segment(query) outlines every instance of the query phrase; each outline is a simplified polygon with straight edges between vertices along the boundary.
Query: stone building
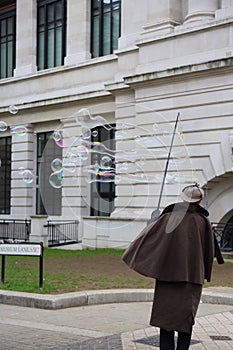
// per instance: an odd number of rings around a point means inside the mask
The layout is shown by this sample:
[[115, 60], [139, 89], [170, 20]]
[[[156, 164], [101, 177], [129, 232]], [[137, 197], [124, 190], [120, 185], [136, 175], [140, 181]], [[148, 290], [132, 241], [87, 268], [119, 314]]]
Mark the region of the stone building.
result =
[[[206, 189], [206, 201], [202, 204], [209, 208], [211, 222], [233, 224], [233, 35], [233, 0], [19, 0], [0, 0], [0, 159], [0, 219], [40, 217], [45, 214], [52, 220], [79, 220], [79, 231], [85, 247], [126, 247], [144, 225], [161, 199], [160, 208], [172, 202], [178, 201], [181, 188], [188, 184], [197, 182]], [[168, 168], [161, 197], [160, 197], [166, 164]], [[170, 151], [170, 163], [166, 162]]]

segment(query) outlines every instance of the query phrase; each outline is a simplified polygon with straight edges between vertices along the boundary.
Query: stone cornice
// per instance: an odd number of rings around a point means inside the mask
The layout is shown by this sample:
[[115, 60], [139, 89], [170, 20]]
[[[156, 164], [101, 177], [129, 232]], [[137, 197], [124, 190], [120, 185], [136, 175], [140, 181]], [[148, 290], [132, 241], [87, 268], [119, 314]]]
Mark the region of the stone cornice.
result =
[[139, 84], [159, 79], [172, 78], [179, 76], [189, 75], [191, 74], [200, 75], [209, 71], [209, 74], [212, 74], [214, 69], [216, 71], [222, 69], [221, 70], [229, 71], [229, 70], [233, 72], [233, 57], [228, 58], [223, 58], [218, 60], [214, 60], [201, 63], [169, 68], [168, 69], [142, 73], [124, 77], [124, 83], [128, 86], [135, 84]]

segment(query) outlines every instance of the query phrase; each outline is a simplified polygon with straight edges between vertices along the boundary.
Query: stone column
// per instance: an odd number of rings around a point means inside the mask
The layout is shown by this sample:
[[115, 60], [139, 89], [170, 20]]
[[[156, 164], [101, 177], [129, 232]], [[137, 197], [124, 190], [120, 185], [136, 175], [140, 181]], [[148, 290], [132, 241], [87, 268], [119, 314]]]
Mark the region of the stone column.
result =
[[37, 51], [36, 47], [37, 35], [37, 1], [27, 0], [21, 0], [17, 3], [16, 22], [16, 68], [14, 71], [14, 75], [15, 77], [28, 75], [33, 74], [37, 71], [36, 60], [36, 55]]
[[[80, 145], [81, 127], [76, 120], [75, 113], [77, 113], [77, 109], [74, 109], [71, 113], [70, 117], [65, 117], [61, 119], [62, 127], [63, 132], [64, 130], [64, 140], [66, 147], [63, 148], [63, 165], [66, 170], [63, 171], [62, 188], [62, 216], [69, 219], [75, 220], [79, 220], [84, 215], [89, 215], [89, 208], [87, 208], [86, 203], [88, 206], [89, 200], [89, 196], [88, 190], [89, 186], [85, 179], [83, 175], [83, 169], [82, 165], [84, 162], [86, 166], [86, 161], [81, 162], [78, 156], [78, 152], [77, 147]], [[84, 158], [91, 156], [87, 153], [88, 154], [84, 154]], [[74, 146], [74, 151], [71, 151], [71, 146]]]
[[143, 30], [143, 26], [147, 20], [147, 8], [144, 1], [140, 0], [133, 0], [133, 7], [132, 4], [132, 0], [125, 0], [121, 2], [121, 35], [118, 42], [119, 46], [118, 45], [119, 50], [124, 48], [133, 46], [138, 39], [140, 39], [140, 34]]
[[34, 199], [36, 182], [35, 165], [35, 136], [32, 129], [30, 125], [17, 125], [11, 126], [12, 144], [12, 169], [11, 192], [11, 213], [12, 217], [17, 218], [23, 219], [27, 218], [34, 213]]
[[146, 34], [152, 33], [152, 35], [156, 31], [163, 33], [168, 33], [172, 31], [176, 25], [180, 24], [182, 20], [182, 0], [148, 0], [147, 5], [148, 3], [147, 10], [148, 8], [147, 19], [147, 23], [143, 26]]
[[67, 3], [67, 55], [65, 59], [65, 65], [74, 65], [78, 63], [83, 62], [91, 58], [90, 47], [90, 13], [91, 9], [90, 0], [68, 0]]
[[216, 20], [221, 20], [227, 18], [229, 18], [233, 16], [233, 0], [222, 0], [221, 9], [220, 9], [215, 12], [215, 16]]
[[37, 243], [43, 242], [44, 247], [48, 247], [48, 230], [46, 226], [47, 224], [47, 220], [48, 216], [46, 215], [34, 215], [36, 216], [31, 216], [31, 227], [30, 242], [34, 242]]
[[204, 21], [209, 20], [214, 18], [215, 12], [218, 8], [218, 0], [188, 0], [188, 11], [187, 15], [185, 19], [185, 23], [187, 23], [197, 21]]

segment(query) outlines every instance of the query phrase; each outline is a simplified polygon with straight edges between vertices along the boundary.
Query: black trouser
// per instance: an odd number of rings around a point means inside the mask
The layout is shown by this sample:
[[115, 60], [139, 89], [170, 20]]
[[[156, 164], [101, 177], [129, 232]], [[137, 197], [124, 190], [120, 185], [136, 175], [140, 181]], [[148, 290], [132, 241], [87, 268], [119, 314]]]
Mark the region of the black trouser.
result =
[[[175, 332], [173, 331], [167, 331], [163, 329], [160, 329], [160, 350], [175, 350], [175, 336], [174, 338]], [[190, 333], [178, 332], [178, 335], [177, 346], [176, 350], [188, 350], [190, 345], [192, 332]]]

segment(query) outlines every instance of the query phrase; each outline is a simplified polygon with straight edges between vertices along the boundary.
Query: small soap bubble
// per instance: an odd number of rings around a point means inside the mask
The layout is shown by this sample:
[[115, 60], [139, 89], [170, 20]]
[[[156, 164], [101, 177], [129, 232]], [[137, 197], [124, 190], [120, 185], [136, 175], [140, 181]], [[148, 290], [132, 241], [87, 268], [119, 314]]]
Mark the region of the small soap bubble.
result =
[[56, 171], [54, 172], [50, 175], [49, 180], [50, 185], [54, 188], [57, 188], [58, 189], [62, 187], [63, 174], [62, 171]]
[[17, 114], [18, 112], [18, 107], [14, 105], [10, 105], [8, 108], [8, 111], [12, 114]]
[[78, 157], [82, 160], [83, 160], [83, 161], [88, 159], [89, 151], [87, 147], [83, 146], [78, 146], [76, 150], [77, 152]]
[[6, 131], [8, 126], [7, 125], [4, 121], [0, 121], [0, 132], [2, 132]]
[[11, 127], [11, 134], [16, 134], [18, 136], [22, 136], [26, 135], [27, 131], [28, 131], [26, 127], [24, 126], [14, 126], [16, 127]]
[[83, 126], [82, 129], [82, 138], [85, 139], [89, 139], [91, 136], [91, 130], [87, 127]]
[[58, 158], [54, 159], [51, 163], [51, 169], [54, 171], [58, 171], [62, 170], [63, 166], [62, 160]]
[[63, 130], [59, 129], [61, 130], [55, 130], [52, 136], [57, 145], [58, 146], [62, 148], [68, 147], [68, 142], [71, 143], [72, 143], [72, 141], [67, 131]]
[[33, 175], [31, 171], [26, 169], [27, 170], [24, 170], [22, 177], [23, 175], [23, 181], [28, 184], [32, 183], [33, 181], [34, 176]]
[[112, 158], [109, 156], [103, 156], [101, 159], [100, 163], [101, 167], [101, 168], [106, 169], [107, 169], [111, 168], [112, 164]]
[[59, 147], [63, 147], [63, 131], [61, 130], [55, 130], [53, 134], [53, 138], [56, 143]]
[[92, 132], [92, 136], [95, 137], [99, 136], [98, 135], [98, 131], [97, 130], [93, 130]]
[[23, 167], [19, 167], [18, 169], [18, 173], [19, 175], [23, 175], [23, 174], [26, 169]]

